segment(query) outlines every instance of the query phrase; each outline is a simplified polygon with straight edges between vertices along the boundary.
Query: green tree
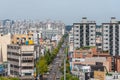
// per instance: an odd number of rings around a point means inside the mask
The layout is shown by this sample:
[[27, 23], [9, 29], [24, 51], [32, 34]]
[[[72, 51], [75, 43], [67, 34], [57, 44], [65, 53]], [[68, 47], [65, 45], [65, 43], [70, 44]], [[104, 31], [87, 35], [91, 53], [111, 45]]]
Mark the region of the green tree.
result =
[[40, 73], [43, 77], [43, 74], [47, 72], [48, 71], [48, 67], [47, 62], [44, 57], [41, 57], [39, 61], [38, 61], [36, 65], [38, 75]]
[[[66, 80], [79, 80], [79, 78], [71, 75], [72, 74], [67, 73], [66, 76]], [[62, 76], [61, 80], [64, 80], [64, 76]]]
[[7, 77], [0, 77], [0, 80], [21, 80], [17, 78]]
[[48, 51], [50, 50], [48, 50], [45, 56], [45, 58], [47, 62], [48, 66], [51, 62], [52, 60], [51, 56], [52, 57], [51, 53]]

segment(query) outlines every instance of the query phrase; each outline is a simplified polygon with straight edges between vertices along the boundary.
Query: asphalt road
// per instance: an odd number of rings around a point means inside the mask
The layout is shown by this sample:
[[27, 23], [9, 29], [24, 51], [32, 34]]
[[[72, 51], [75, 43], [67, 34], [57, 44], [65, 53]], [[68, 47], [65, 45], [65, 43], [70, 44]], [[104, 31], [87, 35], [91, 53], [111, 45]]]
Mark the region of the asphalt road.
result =
[[48, 75], [48, 79], [46, 80], [60, 80], [61, 76], [62, 78], [62, 74], [59, 70], [59, 66], [60, 67], [64, 59], [64, 51], [65, 47], [64, 49], [65, 43], [62, 44], [64, 45], [60, 48], [59, 52], [56, 57], [50, 65], [50, 71]]

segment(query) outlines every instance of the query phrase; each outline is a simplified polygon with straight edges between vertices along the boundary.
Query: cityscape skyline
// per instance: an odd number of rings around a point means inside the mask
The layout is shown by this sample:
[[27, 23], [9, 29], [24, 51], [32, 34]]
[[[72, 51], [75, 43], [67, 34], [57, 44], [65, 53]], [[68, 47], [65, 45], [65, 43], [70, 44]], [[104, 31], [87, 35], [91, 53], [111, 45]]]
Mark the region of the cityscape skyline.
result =
[[68, 25], [68, 24], [72, 24], [74, 22], [80, 22], [80, 19], [83, 17], [88, 17], [90, 19], [97, 21], [96, 23], [101, 24], [103, 22], [109, 22], [107, 21], [111, 18], [109, 17], [116, 17], [119, 21], [120, 17], [119, 14], [119, 10], [116, 9], [119, 7], [120, 7], [119, 3], [120, 1], [116, 0], [116, 1], [111, 0], [107, 0], [103, 1], [103, 0], [98, 1], [94, 0], [86, 1], [88, 0], [75, 0], [77, 1], [70, 0], [72, 1], [64, 0], [57, 1], [55, 0], [49, 0], [51, 1], [43, 0], [45, 1], [39, 0], [34, 1], [26, 0], [13, 0], [9, 1], [7, 0], [3, 0], [5, 1], [0, 1], [0, 7], [1, 13], [0, 20], [9, 19], [15, 20], [22, 19], [30, 19], [35, 20], [40, 19], [38, 20], [43, 20], [43, 21], [47, 19], [56, 20], [60, 20], [64, 22], [64, 23]]

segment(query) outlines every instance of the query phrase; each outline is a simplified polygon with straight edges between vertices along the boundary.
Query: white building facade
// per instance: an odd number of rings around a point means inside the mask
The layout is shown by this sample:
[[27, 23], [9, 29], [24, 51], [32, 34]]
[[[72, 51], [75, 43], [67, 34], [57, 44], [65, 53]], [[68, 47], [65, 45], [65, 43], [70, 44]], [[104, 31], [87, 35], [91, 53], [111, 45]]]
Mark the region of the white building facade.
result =
[[79, 48], [85, 46], [96, 46], [96, 25], [95, 21], [88, 21], [86, 17], [84, 17], [83, 19], [82, 17], [82, 22], [80, 23], [73, 23], [73, 34], [74, 44], [74, 48]]
[[102, 38], [103, 42], [102, 43], [102, 47], [103, 51], [110, 51], [108, 52], [112, 55], [120, 55], [120, 22], [115, 20], [117, 19], [114, 17], [112, 17], [110, 23], [102, 23], [102, 36], [103, 34]]

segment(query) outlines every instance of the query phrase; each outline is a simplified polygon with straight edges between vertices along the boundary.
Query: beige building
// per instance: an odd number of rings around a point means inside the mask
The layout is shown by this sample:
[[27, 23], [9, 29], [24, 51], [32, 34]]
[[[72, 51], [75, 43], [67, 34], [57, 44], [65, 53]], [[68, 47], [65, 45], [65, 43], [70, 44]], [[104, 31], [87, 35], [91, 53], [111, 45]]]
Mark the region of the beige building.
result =
[[33, 34], [31, 33], [27, 33], [29, 34], [16, 34], [12, 35], [12, 41], [11, 39], [12, 43], [13, 44], [25, 44], [26, 41], [28, 41], [32, 40], [33, 42]]
[[33, 65], [35, 65], [35, 61], [37, 53], [37, 47], [34, 45], [21, 45], [11, 44], [7, 46], [8, 49], [7, 53], [8, 55], [7, 59], [8, 57], [8, 64], [9, 62], [8, 67], [9, 65], [8, 70], [8, 75], [14, 77], [18, 77], [23, 80], [23, 79], [26, 80], [34, 80], [34, 70], [35, 66]]
[[0, 59], [1, 57], [3, 62], [6, 61], [7, 61], [7, 45], [11, 43], [11, 35], [10, 34], [4, 35], [0, 34]]

